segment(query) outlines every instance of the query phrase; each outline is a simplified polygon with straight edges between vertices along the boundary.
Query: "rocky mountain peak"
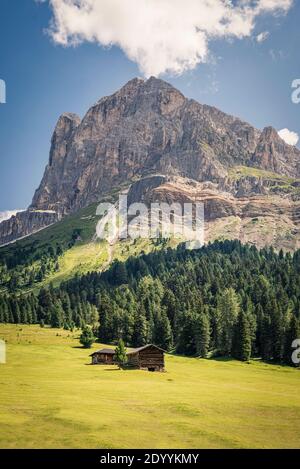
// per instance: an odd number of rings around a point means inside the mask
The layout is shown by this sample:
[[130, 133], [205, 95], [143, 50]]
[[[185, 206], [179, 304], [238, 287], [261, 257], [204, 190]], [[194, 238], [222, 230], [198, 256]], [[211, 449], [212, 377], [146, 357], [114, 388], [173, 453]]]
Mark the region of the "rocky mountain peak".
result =
[[181, 92], [172, 85], [164, 80], [152, 76], [148, 79], [144, 79], [139, 77], [134, 78], [125, 84], [121, 89], [114, 94], [117, 95], [126, 95], [131, 93], [140, 94], [151, 94], [152, 96], [159, 93], [175, 91], [179, 95], [183, 96]]
[[223, 181], [229, 168], [236, 165], [252, 166], [293, 176], [300, 175], [299, 158], [300, 152], [282, 141], [273, 127], [266, 127], [261, 133], [250, 125], [215, 108], [186, 99], [182, 93], [165, 81], [154, 77], [145, 80], [140, 78], [132, 79], [113, 95], [101, 98], [87, 113], [82, 120], [74, 114], [63, 114], [58, 121], [52, 140], [49, 164], [46, 169], [42, 182], [34, 197], [32, 204], [32, 208], [57, 210], [64, 215], [97, 200], [112, 187], [138, 176], [144, 176], [148, 173], [170, 174], [192, 178], [198, 181], [209, 181], [217, 183]]
[[295, 147], [289, 145], [283, 141], [274, 127], [268, 126], [270, 127], [265, 127], [261, 133], [259, 141], [253, 157], [252, 163], [262, 169], [293, 177], [297, 177], [300, 176], [300, 151]]
[[261, 140], [272, 142], [273, 141], [280, 141], [282, 140], [278, 134], [277, 130], [271, 126], [268, 126], [264, 128], [261, 134]]
[[71, 113], [63, 113], [59, 118], [54, 131], [51, 143], [50, 156], [49, 161], [49, 165], [52, 166], [55, 161], [64, 157], [66, 153], [67, 142], [71, 139], [76, 129], [80, 124], [81, 120], [79, 116], [75, 114]]
[[[252, 193], [261, 193], [266, 189], [253, 178], [238, 181], [232, 186], [230, 175], [232, 168], [242, 167], [262, 169], [294, 178], [300, 177], [300, 151], [284, 142], [273, 127], [267, 127], [261, 131], [248, 124], [213, 107], [200, 104], [194, 100], [190, 100], [170, 84], [153, 76], [148, 79], [134, 78], [113, 95], [104, 97], [90, 108], [82, 120], [76, 114], [65, 113], [59, 118], [52, 137], [49, 161], [40, 185], [35, 194], [29, 210], [37, 212], [53, 211], [59, 218], [100, 200], [103, 196], [122, 184], [144, 178], [157, 174], [170, 177], [187, 179], [206, 188], [213, 183], [216, 192], [225, 188], [234, 197], [241, 194], [245, 197]], [[15, 235], [11, 231], [10, 240]], [[31, 229], [27, 226], [26, 233]], [[222, 203], [226, 200], [223, 196]]]
[[[137, 112], [151, 112], [158, 113], [162, 115], [166, 115], [183, 105], [187, 101], [181, 92], [168, 83], [160, 79], [151, 76], [147, 81], [140, 78], [135, 78], [131, 80], [118, 91], [111, 96], [100, 99], [92, 109], [92, 113], [100, 113], [102, 117], [108, 118], [117, 111], [123, 116], [133, 115]], [[85, 118], [90, 119], [90, 110]]]

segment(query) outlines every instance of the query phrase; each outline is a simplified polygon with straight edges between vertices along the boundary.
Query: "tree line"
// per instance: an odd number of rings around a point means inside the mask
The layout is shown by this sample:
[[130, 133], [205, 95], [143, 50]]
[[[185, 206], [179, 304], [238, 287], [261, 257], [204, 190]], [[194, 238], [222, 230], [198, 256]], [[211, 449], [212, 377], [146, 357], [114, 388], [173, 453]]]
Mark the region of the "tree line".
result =
[[174, 250], [168, 249], [130, 258], [124, 263], [115, 261], [105, 273], [93, 272], [83, 276], [78, 275], [58, 288], [43, 288], [37, 296], [31, 295], [24, 296], [4, 295], [0, 298], [0, 322], [49, 324], [53, 327], [82, 328], [87, 324], [91, 325], [92, 331], [103, 343], [117, 343], [121, 338], [127, 346], [140, 346], [151, 342], [167, 350], [190, 356], [208, 357], [213, 356], [227, 356], [246, 361], [253, 357], [260, 357], [264, 360], [292, 365], [292, 342], [300, 336], [300, 250], [292, 254], [277, 253], [271, 248], [259, 250], [255, 246], [243, 245], [237, 241], [224, 241], [211, 244], [198, 250], [190, 251], [181, 246]]
[[0, 287], [7, 289], [10, 293], [14, 293], [26, 288], [30, 288], [44, 281], [47, 276], [59, 270], [59, 259], [65, 251], [72, 248], [80, 237], [81, 229], [74, 229], [69, 238], [66, 239], [65, 242], [40, 243], [36, 240], [24, 245], [17, 241], [13, 246], [8, 246], [1, 249], [0, 254]]

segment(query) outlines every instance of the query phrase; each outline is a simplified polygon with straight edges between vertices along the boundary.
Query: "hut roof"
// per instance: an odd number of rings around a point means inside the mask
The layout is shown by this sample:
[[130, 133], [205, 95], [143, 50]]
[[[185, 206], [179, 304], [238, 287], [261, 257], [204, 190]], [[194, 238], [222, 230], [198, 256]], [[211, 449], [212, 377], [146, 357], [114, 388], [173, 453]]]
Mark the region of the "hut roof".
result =
[[[127, 352], [127, 355], [132, 355], [137, 353], [150, 347], [153, 347], [163, 352], [166, 352], [163, 349], [153, 344], [148, 344], [146, 345], [138, 348], [132, 349], [133, 350]], [[92, 356], [98, 354], [115, 355], [115, 350], [113, 349], [105, 348], [94, 352], [91, 354], [89, 355]]]
[[131, 355], [137, 353], [150, 347], [153, 347], [163, 352], [165, 352], [166, 351], [161, 348], [153, 344], [147, 344], [147, 345], [134, 349], [128, 352], [127, 351], [127, 355]]
[[102, 354], [113, 355], [115, 354], [115, 350], [113, 349], [104, 348], [104, 349], [99, 350], [92, 353], [90, 356], [92, 356], [96, 354]]

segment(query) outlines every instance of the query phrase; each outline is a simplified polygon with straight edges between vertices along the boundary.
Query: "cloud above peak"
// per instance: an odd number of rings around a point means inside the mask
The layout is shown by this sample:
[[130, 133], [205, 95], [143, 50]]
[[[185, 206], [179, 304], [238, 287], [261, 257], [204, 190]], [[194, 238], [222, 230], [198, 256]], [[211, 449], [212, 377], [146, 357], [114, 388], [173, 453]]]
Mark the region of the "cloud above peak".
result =
[[290, 129], [284, 128], [278, 132], [279, 135], [287, 144], [295, 146], [298, 143], [299, 139], [299, 135], [295, 132], [288, 130]]
[[217, 39], [244, 38], [252, 35], [257, 18], [263, 14], [285, 14], [292, 6], [293, 0], [204, 0], [48, 0], [54, 13], [49, 32], [56, 43], [66, 46], [79, 44], [83, 42], [92, 42], [104, 47], [116, 46], [122, 49], [129, 59], [137, 63], [141, 71], [146, 77], [152, 75], [158, 76], [164, 73], [181, 74], [208, 60], [210, 41]]

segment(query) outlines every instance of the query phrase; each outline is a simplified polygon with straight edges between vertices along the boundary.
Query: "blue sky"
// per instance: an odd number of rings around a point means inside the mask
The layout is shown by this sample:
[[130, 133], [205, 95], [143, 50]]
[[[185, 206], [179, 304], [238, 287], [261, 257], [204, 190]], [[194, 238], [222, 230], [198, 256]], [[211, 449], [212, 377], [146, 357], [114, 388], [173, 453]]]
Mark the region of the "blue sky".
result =
[[[45, 32], [53, 15], [48, 1], [38, 2], [31, 0], [0, 0], [0, 79], [5, 80], [7, 88], [7, 103], [0, 106], [0, 211], [24, 208], [30, 204], [32, 196], [39, 183], [48, 160], [51, 136], [59, 115], [64, 112], [75, 112], [82, 116], [92, 104], [105, 95], [111, 94], [133, 77], [142, 75], [141, 69], [151, 72], [151, 54], [147, 63], [142, 65], [132, 52], [133, 61], [129, 60], [123, 50], [116, 46], [103, 48], [98, 44], [85, 41], [77, 46], [62, 47], [62, 33], [56, 42]], [[206, 63], [201, 63], [178, 76], [166, 73], [161, 76], [178, 88], [186, 95], [204, 103], [213, 105], [231, 114], [239, 116], [259, 128], [270, 125], [278, 129], [287, 128], [300, 134], [300, 106], [291, 102], [291, 82], [300, 76], [300, 57], [299, 53], [300, 37], [300, 6], [298, 0], [285, 15], [264, 12], [255, 19], [255, 29], [243, 39], [219, 37], [210, 41]], [[256, 36], [267, 30], [269, 36], [261, 43], [257, 43]], [[61, 28], [72, 26], [64, 24]], [[159, 65], [163, 67], [163, 58]]]

